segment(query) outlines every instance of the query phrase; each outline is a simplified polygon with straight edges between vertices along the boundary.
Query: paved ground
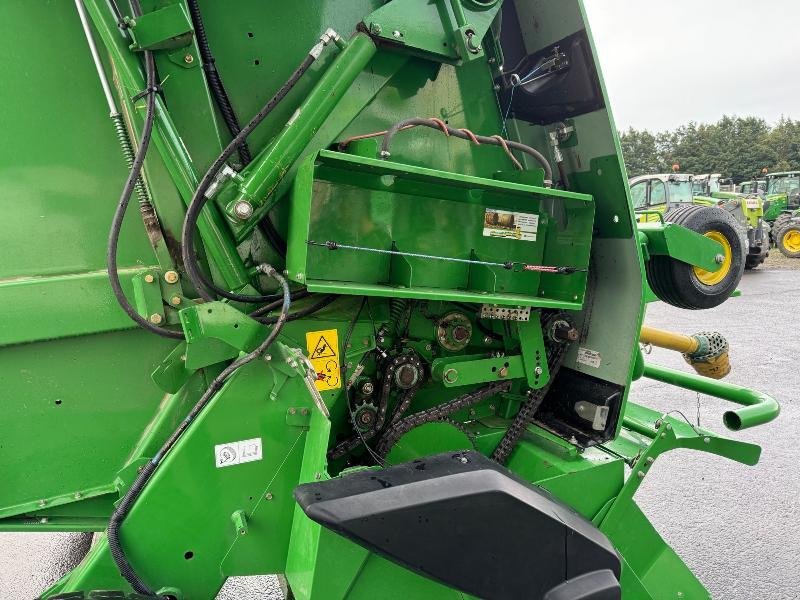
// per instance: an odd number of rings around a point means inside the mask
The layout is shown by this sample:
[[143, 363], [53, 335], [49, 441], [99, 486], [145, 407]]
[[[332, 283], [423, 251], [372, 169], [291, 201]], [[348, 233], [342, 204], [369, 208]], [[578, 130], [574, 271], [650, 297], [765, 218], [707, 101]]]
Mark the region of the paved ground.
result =
[[[711, 328], [724, 332], [731, 344], [732, 382], [746, 384], [777, 396], [782, 405], [782, 415], [777, 422], [734, 435], [739, 439], [763, 445], [762, 463], [752, 469], [711, 455], [678, 451], [659, 459], [638, 495], [641, 505], [658, 529], [719, 600], [786, 600], [800, 598], [800, 373], [795, 354], [800, 348], [800, 330], [791, 316], [800, 302], [800, 274], [790, 270], [800, 268], [800, 263], [774, 256], [763, 269], [747, 273], [741, 285], [743, 295], [712, 311], [696, 312], [680, 311], [659, 303], [649, 309], [647, 321], [651, 325], [677, 329], [688, 333]], [[88, 536], [77, 534], [0, 534], [0, 592], [5, 600], [31, 599], [78, 561], [88, 546]], [[678, 409], [694, 420], [697, 413], [697, 395], [645, 380], [634, 385], [633, 400], [666, 411]], [[242, 578], [230, 581], [219, 598], [245, 600], [280, 598], [275, 578]], [[700, 400], [701, 425], [722, 432], [721, 416], [726, 404], [703, 396]], [[648, 359], [665, 365], [685, 368], [680, 357], [656, 349]]]

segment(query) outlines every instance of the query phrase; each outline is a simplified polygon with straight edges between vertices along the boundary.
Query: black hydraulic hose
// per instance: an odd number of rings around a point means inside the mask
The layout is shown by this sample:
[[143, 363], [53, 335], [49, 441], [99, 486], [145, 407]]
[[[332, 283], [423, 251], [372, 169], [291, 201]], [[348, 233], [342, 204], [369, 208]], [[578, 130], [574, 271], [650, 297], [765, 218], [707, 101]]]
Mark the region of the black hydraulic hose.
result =
[[287, 95], [316, 59], [317, 54], [312, 50], [290, 77], [244, 128], [237, 134], [211, 166], [202, 179], [188, 207], [184, 222], [182, 236], [182, 249], [184, 262], [188, 275], [201, 297], [208, 301], [213, 301], [214, 297], [209, 293], [209, 289], [222, 297], [241, 302], [269, 302], [275, 298], [268, 296], [252, 296], [232, 293], [216, 285], [204, 275], [198, 264], [195, 247], [194, 238], [197, 221], [202, 209], [208, 201], [206, 193], [225, 163], [250, 134], [272, 111]]
[[[215, 60], [209, 45], [202, 17], [197, 0], [186, 0], [189, 10], [201, 59], [203, 69], [211, 92], [217, 106], [230, 133], [234, 138], [241, 130], [240, 124], [215, 64]], [[246, 142], [244, 142], [237, 148], [244, 167], [252, 161], [252, 157]]]
[[112, 557], [120, 572], [138, 594], [155, 595], [150, 586], [140, 578], [128, 560], [122, 547], [120, 536], [120, 527], [161, 462], [171, 449], [224, 384], [238, 369], [263, 355], [280, 333], [284, 324], [288, 319], [291, 300], [288, 283], [272, 266], [262, 265], [262, 271], [277, 280], [282, 288], [283, 294], [281, 313], [276, 319], [275, 324], [266, 338], [256, 349], [232, 362], [213, 380], [206, 391], [162, 446], [155, 456], [142, 467], [134, 482], [118, 504], [110, 518], [107, 532], [109, 547]]
[[[155, 74], [155, 65], [152, 52], [147, 50], [144, 53], [146, 77], [146, 88], [143, 93], [146, 99], [146, 113], [139, 146], [114, 214], [108, 240], [106, 260], [110, 286], [119, 304], [129, 317], [143, 328], [160, 336], [175, 339], [184, 339], [183, 332], [166, 329], [155, 325], [139, 314], [135, 308], [128, 300], [122, 288], [118, 272], [117, 251], [122, 223], [133, 192], [139, 182], [144, 161], [150, 143], [153, 127], [155, 111], [155, 96], [158, 90]], [[130, 0], [134, 17], [141, 16], [141, 8], [139, 0]]]
[[[215, 59], [209, 45], [201, 13], [197, 0], [187, 0], [204, 72], [214, 100], [232, 137], [237, 136], [241, 130], [241, 126], [216, 66]], [[282, 256], [286, 255], [287, 247], [286, 242], [281, 236], [268, 214], [259, 223], [259, 228], [273, 248]], [[238, 151], [243, 167], [247, 166], [252, 160], [252, 156], [246, 141], [241, 144]]]
[[[292, 321], [307, 317], [321, 310], [334, 302], [340, 296], [336, 295], [327, 295], [318, 301], [293, 313], [289, 314], [286, 321]], [[259, 322], [266, 324], [272, 324], [280, 317], [271, 317], [267, 316], [256, 318]]]
[[401, 130], [417, 126], [426, 126], [441, 131], [446, 131], [447, 135], [455, 137], [476, 143], [495, 145], [509, 149], [521, 151], [529, 155], [539, 162], [545, 171], [545, 180], [552, 182], [553, 178], [553, 169], [546, 157], [537, 150], [529, 146], [510, 140], [506, 140], [498, 136], [492, 137], [474, 134], [466, 130], [451, 127], [438, 119], [431, 119], [415, 117], [398, 122], [389, 128], [383, 138], [380, 154], [382, 158], [390, 158], [390, 147], [393, 137]]

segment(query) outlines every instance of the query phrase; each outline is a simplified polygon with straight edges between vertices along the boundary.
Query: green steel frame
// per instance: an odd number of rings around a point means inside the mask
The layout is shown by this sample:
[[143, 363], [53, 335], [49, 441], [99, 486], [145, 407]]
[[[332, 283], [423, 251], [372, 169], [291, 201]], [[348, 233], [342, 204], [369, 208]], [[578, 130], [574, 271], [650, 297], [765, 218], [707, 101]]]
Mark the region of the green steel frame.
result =
[[[525, 173], [511, 173], [503, 150], [420, 130], [397, 136], [390, 161], [380, 159], [373, 139], [340, 146], [349, 137], [382, 130], [409, 116], [434, 116], [451, 126], [491, 135], [508, 129], [509, 138], [547, 151], [550, 128], [509, 118], [494, 88], [503, 60], [497, 23], [503, 0], [299, 0], [291, 4], [244, 0], [235, 5], [200, 1], [218, 64], [240, 116], [251, 115], [275, 92], [325, 28], [355, 32], [328, 50], [250, 139], [257, 158], [236, 177], [223, 182], [197, 223], [205, 266], [219, 285], [249, 294], [261, 284], [254, 267], [265, 260], [282, 260], [264, 246], [254, 224], [269, 213], [287, 239], [286, 273], [309, 291], [338, 294], [336, 302], [309, 317], [289, 322], [267, 355], [236, 372], [167, 455], [121, 527], [125, 550], [142, 577], [176, 600], [213, 598], [228, 576], [283, 573], [297, 598], [466, 598], [464, 594], [405, 569], [321, 527], [306, 517], [291, 495], [298, 483], [339, 477], [346, 465], [326, 457], [333, 442], [350, 429], [348, 382], [375, 371], [374, 356], [401, 342], [430, 364], [431, 381], [414, 400], [420, 411], [457, 395], [460, 389], [508, 376], [513, 391], [454, 414], [469, 434], [435, 421], [412, 430], [387, 456], [391, 464], [471, 444], [491, 455], [524, 400], [523, 390], [543, 388], [553, 376], [541, 358], [546, 344], [537, 320], [544, 311], [569, 311], [581, 338], [565, 356], [565, 368], [621, 388], [620, 419], [606, 441], [581, 447], [542, 423], [531, 424], [506, 465], [519, 476], [553, 494], [598, 526], [622, 557], [624, 598], [709, 597], [702, 585], [652, 527], [634, 501], [635, 492], [659, 455], [678, 448], [710, 452], [752, 466], [761, 450], [626, 401], [631, 381], [643, 376], [747, 405], [725, 414], [724, 424], [735, 431], [775, 419], [778, 403], [763, 394], [643, 363], [637, 342], [645, 307], [644, 261], [659, 253], [713, 271], [718, 244], [677, 226], [652, 223], [637, 229], [615, 127], [600, 75], [601, 108], [568, 119], [578, 136], [563, 147], [572, 189], [545, 188], [539, 164], [524, 156]], [[199, 303], [183, 269], [178, 244], [183, 216], [201, 176], [228, 140], [207, 87], [187, 7], [182, 0], [143, 0], [144, 16], [119, 28], [106, 0], [83, 0], [130, 133], [136, 138], [143, 119], [141, 50], [154, 50], [161, 83], [153, 140], [144, 175], [159, 218], [165, 246], [153, 248], [132, 216], [125, 223], [119, 253], [124, 290], [148, 320], [182, 328], [187, 340], [177, 344], [136, 329], [114, 302], [104, 271], [105, 235], [126, 172], [73, 4], [9, 0], [0, 28], [5, 80], [3, 130], [18, 146], [0, 149], [0, 202], [8, 246], [0, 267], [0, 301], [7, 311], [0, 332], [6, 401], [0, 415], [1, 452], [0, 531], [103, 531], [116, 502], [228, 361], [254, 349], [270, 331], [236, 302]], [[520, 42], [529, 55], [584, 30], [597, 63], [581, 1], [508, 0], [523, 23]], [[431, 322], [466, 303], [532, 309], [529, 323], [494, 323], [459, 351], [440, 346]], [[42, 595], [97, 589], [127, 589], [102, 533], [82, 563]], [[508, 241], [495, 255], [478, 231], [488, 208], [537, 214], [539, 230], [535, 242]], [[310, 341], [333, 330], [340, 341], [334, 353], [345, 379], [318, 389], [308, 382], [305, 359]], [[311, 240], [390, 248], [474, 261], [464, 268], [397, 256], [368, 258], [308, 245]], [[220, 469], [214, 462], [215, 445], [260, 438], [263, 459]], [[476, 265], [480, 260], [571, 267], [570, 274], [522, 273]], [[239, 201], [251, 204], [255, 217], [242, 221], [233, 209]], [[408, 315], [403, 335], [391, 327], [404, 310]], [[60, 48], [58, 65], [41, 37]]]

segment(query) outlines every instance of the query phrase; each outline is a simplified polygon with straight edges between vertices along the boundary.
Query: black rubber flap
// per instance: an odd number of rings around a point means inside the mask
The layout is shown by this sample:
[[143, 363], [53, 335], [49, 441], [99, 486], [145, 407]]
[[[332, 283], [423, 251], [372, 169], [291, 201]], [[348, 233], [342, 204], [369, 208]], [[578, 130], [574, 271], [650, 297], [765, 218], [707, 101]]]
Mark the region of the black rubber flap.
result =
[[619, 578], [620, 561], [608, 539], [588, 521], [545, 492], [519, 479], [502, 466], [478, 453], [470, 451], [443, 454], [384, 469], [360, 471], [327, 481], [304, 484], [295, 489], [295, 498], [311, 519], [361, 545], [411, 570], [478, 597], [490, 599], [521, 598], [540, 600], [549, 591], [568, 580], [587, 573], [607, 569]]

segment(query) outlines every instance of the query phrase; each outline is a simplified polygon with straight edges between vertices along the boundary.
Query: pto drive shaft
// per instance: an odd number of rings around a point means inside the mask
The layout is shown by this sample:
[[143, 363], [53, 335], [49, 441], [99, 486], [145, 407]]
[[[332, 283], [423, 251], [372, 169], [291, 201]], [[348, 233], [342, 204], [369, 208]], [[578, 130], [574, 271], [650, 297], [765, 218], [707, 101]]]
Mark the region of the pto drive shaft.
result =
[[718, 332], [700, 332], [690, 336], [649, 327], [643, 325], [640, 335], [640, 343], [681, 352], [686, 360], [695, 370], [698, 374], [715, 379], [721, 379], [728, 375], [731, 369], [729, 359], [729, 345], [726, 339]]

